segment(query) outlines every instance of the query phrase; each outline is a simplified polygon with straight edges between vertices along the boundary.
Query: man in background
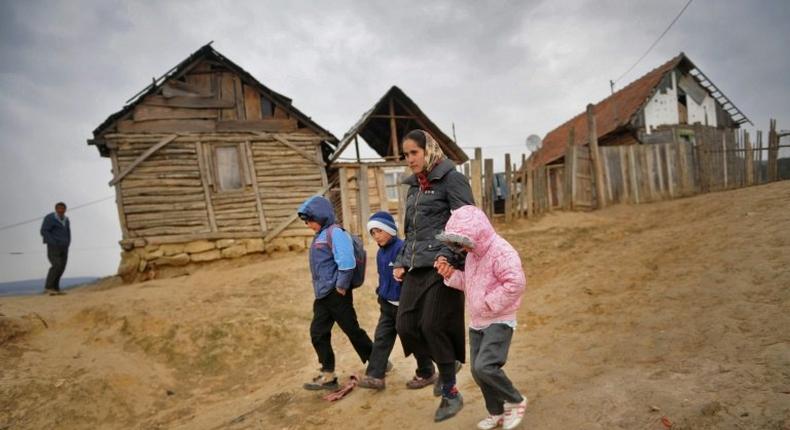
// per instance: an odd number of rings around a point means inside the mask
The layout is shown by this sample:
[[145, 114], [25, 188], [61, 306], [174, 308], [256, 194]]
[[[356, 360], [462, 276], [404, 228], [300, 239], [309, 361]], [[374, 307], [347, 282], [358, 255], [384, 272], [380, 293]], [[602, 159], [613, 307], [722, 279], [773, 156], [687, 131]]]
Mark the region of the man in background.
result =
[[40, 232], [44, 242], [47, 246], [47, 256], [51, 265], [46, 279], [45, 292], [53, 295], [66, 294], [61, 292], [59, 284], [67, 263], [68, 255], [68, 249], [71, 241], [70, 224], [69, 218], [65, 216], [66, 208], [66, 204], [62, 202], [58, 202], [55, 206], [55, 211], [44, 217]]

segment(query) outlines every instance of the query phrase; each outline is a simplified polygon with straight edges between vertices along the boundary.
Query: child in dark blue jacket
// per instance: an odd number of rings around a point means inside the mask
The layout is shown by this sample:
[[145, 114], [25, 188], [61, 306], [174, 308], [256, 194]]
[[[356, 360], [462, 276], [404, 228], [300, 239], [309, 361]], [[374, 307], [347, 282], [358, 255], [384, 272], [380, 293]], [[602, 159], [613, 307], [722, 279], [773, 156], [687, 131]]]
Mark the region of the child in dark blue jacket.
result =
[[[376, 290], [380, 307], [380, 317], [375, 332], [373, 346], [365, 376], [359, 383], [360, 388], [385, 389], [385, 375], [390, 364], [388, 359], [394, 345], [396, 337], [396, 321], [401, 289], [401, 282], [397, 281], [393, 276], [394, 263], [404, 243], [397, 235], [397, 226], [392, 216], [387, 212], [381, 211], [372, 215], [367, 224], [367, 229], [380, 248], [377, 254], [377, 264], [379, 285]], [[436, 377], [432, 361], [428, 358], [417, 358], [417, 370], [415, 379], [421, 382], [428, 381], [420, 386], [430, 385]], [[419, 388], [411, 386], [407, 384], [411, 388]]]
[[339, 388], [335, 372], [335, 358], [331, 343], [331, 330], [336, 322], [348, 337], [362, 362], [367, 362], [371, 354], [372, 342], [367, 334], [359, 325], [353, 303], [351, 284], [354, 269], [356, 265], [352, 239], [343, 229], [335, 225], [335, 217], [332, 205], [326, 198], [315, 196], [305, 201], [298, 210], [298, 215], [315, 234], [309, 253], [309, 260], [315, 297], [313, 308], [313, 318], [310, 329], [311, 340], [321, 364], [321, 373], [303, 386], [307, 390], [335, 390]]

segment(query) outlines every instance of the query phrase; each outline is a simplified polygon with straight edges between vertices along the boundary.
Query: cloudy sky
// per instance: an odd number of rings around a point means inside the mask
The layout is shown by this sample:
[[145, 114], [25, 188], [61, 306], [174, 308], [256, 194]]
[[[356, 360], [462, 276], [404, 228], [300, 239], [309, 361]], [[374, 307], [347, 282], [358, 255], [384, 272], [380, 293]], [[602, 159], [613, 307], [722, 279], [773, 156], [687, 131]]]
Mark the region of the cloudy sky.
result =
[[[140, 89], [207, 42], [269, 86], [293, 99], [295, 105], [339, 137], [393, 84], [400, 86], [448, 134], [454, 122], [459, 145], [466, 147], [483, 146], [485, 156], [501, 159], [506, 151], [520, 157], [527, 134], [542, 135], [584, 109], [585, 105], [609, 95], [609, 80], [617, 78], [641, 56], [687, 1], [337, 1], [333, 2], [281, 1], [0, 1], [0, 227], [45, 215], [59, 199], [73, 206], [110, 196], [110, 162], [85, 144], [93, 129]], [[617, 84], [622, 86], [683, 51], [763, 130], [771, 116], [778, 118], [779, 128], [790, 128], [790, 55], [790, 2], [695, 0], [656, 48]], [[120, 233], [114, 201], [110, 199], [71, 212], [74, 239], [66, 276], [109, 275], [117, 268]], [[36, 222], [0, 231], [0, 282], [44, 277], [47, 265]]]

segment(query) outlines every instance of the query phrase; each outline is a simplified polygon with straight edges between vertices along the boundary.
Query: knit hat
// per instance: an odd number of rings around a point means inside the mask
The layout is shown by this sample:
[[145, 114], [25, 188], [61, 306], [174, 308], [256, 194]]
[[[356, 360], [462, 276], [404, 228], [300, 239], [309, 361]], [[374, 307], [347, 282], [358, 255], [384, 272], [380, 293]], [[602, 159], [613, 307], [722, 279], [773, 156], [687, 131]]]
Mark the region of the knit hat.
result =
[[369, 220], [367, 224], [367, 229], [369, 233], [373, 228], [377, 228], [382, 230], [388, 233], [393, 236], [397, 236], [397, 225], [394, 219], [391, 214], [385, 211], [379, 211], [370, 216]]

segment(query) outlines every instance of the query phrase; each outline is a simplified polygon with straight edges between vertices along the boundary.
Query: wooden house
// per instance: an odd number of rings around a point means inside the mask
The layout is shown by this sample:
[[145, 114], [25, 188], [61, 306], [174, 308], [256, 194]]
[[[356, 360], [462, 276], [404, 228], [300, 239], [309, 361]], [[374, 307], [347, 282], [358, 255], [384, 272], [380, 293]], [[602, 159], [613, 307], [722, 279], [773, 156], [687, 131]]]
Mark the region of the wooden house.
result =
[[[683, 52], [594, 105], [593, 110], [596, 120], [596, 133], [599, 147], [679, 142], [694, 144], [696, 135], [703, 133], [722, 136], [750, 121], [711, 81]], [[548, 133], [542, 141], [542, 147], [530, 157], [529, 164], [534, 169], [541, 168], [545, 173], [545, 185], [548, 189], [549, 207], [561, 207], [564, 199], [563, 168], [568, 147], [572, 145], [580, 151], [582, 164], [589, 165], [589, 152], [586, 146], [589, 142], [587, 114], [582, 112]]]
[[[343, 137], [329, 161], [329, 177], [338, 181], [333, 194], [339, 217], [346, 229], [365, 238], [366, 223], [370, 213], [380, 210], [388, 210], [398, 218], [402, 218], [403, 190], [400, 184], [401, 176], [408, 170], [400, 149], [401, 140], [413, 129], [427, 130], [435, 139], [447, 156], [457, 164], [463, 163], [469, 159], [462, 149], [448, 136], [397, 86], [393, 86], [371, 107]], [[378, 157], [365, 159], [360, 154], [360, 139], [373, 150]], [[350, 156], [345, 151], [354, 145], [354, 154]]]
[[201, 48], [140, 92], [97, 127], [88, 143], [96, 147], [102, 157], [110, 157], [118, 212], [123, 237], [120, 243], [124, 251], [119, 272], [133, 278], [136, 274], [165, 266], [177, 266], [258, 252], [304, 248], [313, 234], [296, 217], [297, 206], [311, 195], [326, 193], [330, 188], [325, 169], [327, 157], [334, 152], [336, 138], [293, 105], [291, 99], [268, 88], [243, 69], [212, 48], [209, 44]]

